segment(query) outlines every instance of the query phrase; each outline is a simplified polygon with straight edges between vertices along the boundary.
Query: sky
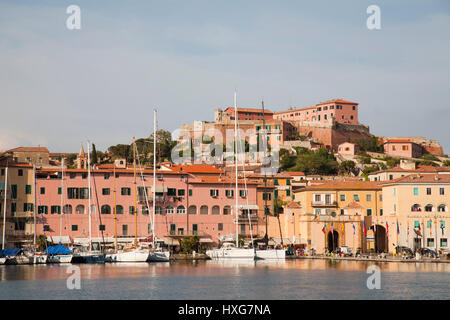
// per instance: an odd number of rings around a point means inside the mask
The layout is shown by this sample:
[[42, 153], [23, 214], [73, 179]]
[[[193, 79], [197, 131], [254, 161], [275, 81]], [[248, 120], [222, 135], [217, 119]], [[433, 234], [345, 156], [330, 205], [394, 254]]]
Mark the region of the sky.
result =
[[[280, 111], [292, 107], [306, 107], [331, 99], [341, 98], [359, 103], [359, 122], [369, 126], [371, 133], [380, 136], [421, 136], [440, 141], [445, 153], [450, 153], [450, 62], [450, 2], [446, 0], [364, 1], [233, 0], [149, 1], [2, 1], [0, 7], [0, 150], [21, 146], [47, 146], [51, 152], [77, 152], [87, 140], [94, 142], [97, 150], [105, 151], [109, 146], [121, 143], [130, 144], [133, 136], [146, 138], [153, 130], [153, 108], [158, 109], [158, 127], [172, 132], [183, 124], [199, 120], [213, 121], [215, 107], [224, 108], [233, 104], [233, 94], [237, 89], [239, 107], [259, 107], [263, 98], [266, 109]], [[77, 4], [81, 10], [81, 30], [69, 30], [66, 26], [67, 6]], [[366, 23], [368, 17], [367, 6], [377, 4], [381, 11], [381, 30], [368, 30]]]

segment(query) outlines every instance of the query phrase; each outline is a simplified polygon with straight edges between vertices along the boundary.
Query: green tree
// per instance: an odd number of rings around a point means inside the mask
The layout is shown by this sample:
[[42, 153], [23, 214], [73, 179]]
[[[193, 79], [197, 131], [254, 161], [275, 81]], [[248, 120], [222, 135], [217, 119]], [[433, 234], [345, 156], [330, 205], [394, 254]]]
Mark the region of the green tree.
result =
[[98, 156], [96, 149], [95, 144], [92, 144], [91, 159], [91, 165], [96, 164], [98, 163], [98, 159], [97, 154]]
[[297, 156], [296, 163], [295, 167], [291, 168], [291, 170], [296, 171], [301, 171], [308, 175], [309, 174], [313, 174], [332, 175], [337, 174], [338, 170], [338, 164], [333, 154], [328, 152], [326, 149], [322, 148], [315, 151], [309, 151], [300, 150], [301, 154]]
[[199, 238], [198, 236], [194, 236], [190, 237], [186, 236], [180, 240], [180, 243], [181, 253], [187, 254], [191, 254], [194, 251], [198, 252], [199, 244]]
[[442, 162], [442, 166], [450, 166], [450, 160], [445, 160]]
[[370, 137], [358, 139], [353, 140], [353, 142], [358, 144], [363, 151], [376, 152], [384, 152], [384, 149], [382, 144], [380, 144], [379, 139], [375, 136], [371, 136], [373, 137]]
[[341, 174], [348, 175], [354, 171], [356, 167], [356, 165], [354, 161], [348, 160], [344, 160], [346, 161], [342, 161], [339, 166], [339, 173]]
[[439, 158], [438, 158], [435, 156], [431, 154], [424, 154], [421, 158], [425, 160], [438, 161], [440, 161]]

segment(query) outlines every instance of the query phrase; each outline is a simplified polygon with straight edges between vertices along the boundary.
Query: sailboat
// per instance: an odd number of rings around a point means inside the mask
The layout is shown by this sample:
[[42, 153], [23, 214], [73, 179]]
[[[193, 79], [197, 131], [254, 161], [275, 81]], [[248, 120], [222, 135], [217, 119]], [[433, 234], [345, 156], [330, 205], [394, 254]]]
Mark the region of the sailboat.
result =
[[[117, 231], [115, 233], [115, 252], [107, 255], [105, 260], [108, 262], [146, 262], [149, 256], [149, 251], [145, 249], [137, 247], [137, 216], [138, 212], [137, 207], [137, 196], [136, 173], [136, 150], [135, 139], [133, 136], [133, 147], [134, 169], [134, 185], [135, 219], [135, 240], [134, 247], [127, 249], [121, 250], [117, 250]], [[116, 216], [116, 208], [115, 171], [114, 167], [114, 203], [115, 225], [115, 230], [117, 230], [116, 224], [117, 223]]]
[[92, 250], [92, 230], [91, 215], [92, 211], [91, 204], [91, 188], [90, 165], [90, 142], [87, 143], [88, 157], [88, 196], [89, 218], [89, 242], [87, 250], [80, 251], [78, 252], [74, 252], [72, 259], [72, 263], [105, 263], [105, 254], [99, 250]]
[[[256, 252], [256, 257], [259, 259], [285, 259], [285, 250], [283, 249], [269, 249], [268, 246], [267, 225], [268, 221], [266, 213], [265, 212], [266, 217], [266, 247], [263, 249], [257, 249]], [[262, 100], [262, 109], [264, 140], [263, 147], [264, 145], [264, 160], [266, 157], [266, 150], [267, 144], [266, 129], [265, 122], [264, 107], [264, 103]], [[266, 169], [264, 172], [265, 176], [264, 177], [265, 187], [267, 187]], [[267, 205], [267, 198], [266, 196], [265, 201], [266, 204], [264, 208], [264, 213]]]
[[157, 132], [156, 134], [157, 128], [157, 112], [155, 108], [154, 113], [154, 123], [153, 146], [154, 149], [153, 154], [153, 197], [152, 220], [152, 249], [148, 258], [147, 262], [168, 262], [170, 258], [170, 252], [161, 248], [156, 248], [156, 236], [155, 231], [156, 217], [155, 213], [156, 207], [156, 154]]
[[231, 242], [225, 242], [221, 248], [206, 251], [206, 254], [213, 259], [255, 259], [256, 257], [254, 248], [239, 248], [238, 227], [238, 209], [239, 211], [238, 202], [238, 174], [237, 151], [237, 102], [236, 91], [234, 97], [234, 107], [235, 115], [234, 113], [235, 127], [234, 131], [235, 137], [235, 178], [235, 219], [236, 219], [235, 223], [236, 225], [235, 244]]

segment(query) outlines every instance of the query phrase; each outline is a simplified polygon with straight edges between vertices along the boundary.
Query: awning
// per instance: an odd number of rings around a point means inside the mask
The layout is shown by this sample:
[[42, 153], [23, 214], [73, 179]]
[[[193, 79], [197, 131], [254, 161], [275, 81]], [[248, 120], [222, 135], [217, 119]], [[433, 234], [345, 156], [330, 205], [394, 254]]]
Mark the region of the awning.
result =
[[201, 243], [213, 243], [213, 240], [209, 238], [202, 238], [198, 241]]
[[[259, 209], [258, 205], [254, 204], [239, 204], [238, 207], [239, 210], [257, 210]], [[233, 207], [235, 207], [234, 205]]]
[[163, 244], [170, 245], [179, 245], [179, 241], [177, 239], [167, 238], [162, 238], [161, 240], [165, 243]]
[[68, 236], [47, 236], [47, 240], [50, 242], [58, 244], [58, 243], [65, 244], [70, 244], [71, 242], [70, 237]]
[[[168, 189], [167, 186], [164, 186], [159, 185], [155, 186], [156, 193], [160, 193], [167, 192]], [[151, 191], [153, 194], [153, 186], [151, 186]]]

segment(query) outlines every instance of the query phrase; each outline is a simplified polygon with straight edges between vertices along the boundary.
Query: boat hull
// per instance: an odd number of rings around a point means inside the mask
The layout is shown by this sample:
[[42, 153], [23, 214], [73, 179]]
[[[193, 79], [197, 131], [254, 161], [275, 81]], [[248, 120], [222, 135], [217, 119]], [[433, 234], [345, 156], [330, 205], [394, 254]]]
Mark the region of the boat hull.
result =
[[84, 254], [74, 255], [73, 255], [71, 263], [104, 263], [105, 261], [105, 255], [100, 253], [82, 253]]
[[33, 264], [46, 264], [48, 260], [48, 256], [45, 254], [38, 254], [36, 255], [35, 255], [31, 258], [33, 262]]
[[255, 250], [253, 249], [237, 248], [221, 248], [219, 249], [215, 249], [206, 251], [206, 254], [212, 259], [255, 259]]
[[63, 263], [71, 263], [73, 255], [69, 254], [67, 255], [57, 255], [49, 256], [47, 262], [50, 263], [60, 264]]
[[265, 259], [263, 260], [270, 259], [285, 259], [285, 250], [267, 249], [269, 250], [256, 250], [256, 258], [259, 259]]
[[147, 262], [168, 262], [170, 259], [170, 252], [166, 251], [157, 251], [155, 252], [150, 252]]
[[6, 263], [6, 258], [0, 258], [0, 265], [2, 265]]
[[149, 252], [144, 250], [140, 250], [138, 251], [137, 251], [120, 252], [106, 255], [105, 260], [107, 262], [146, 262], [149, 256]]

